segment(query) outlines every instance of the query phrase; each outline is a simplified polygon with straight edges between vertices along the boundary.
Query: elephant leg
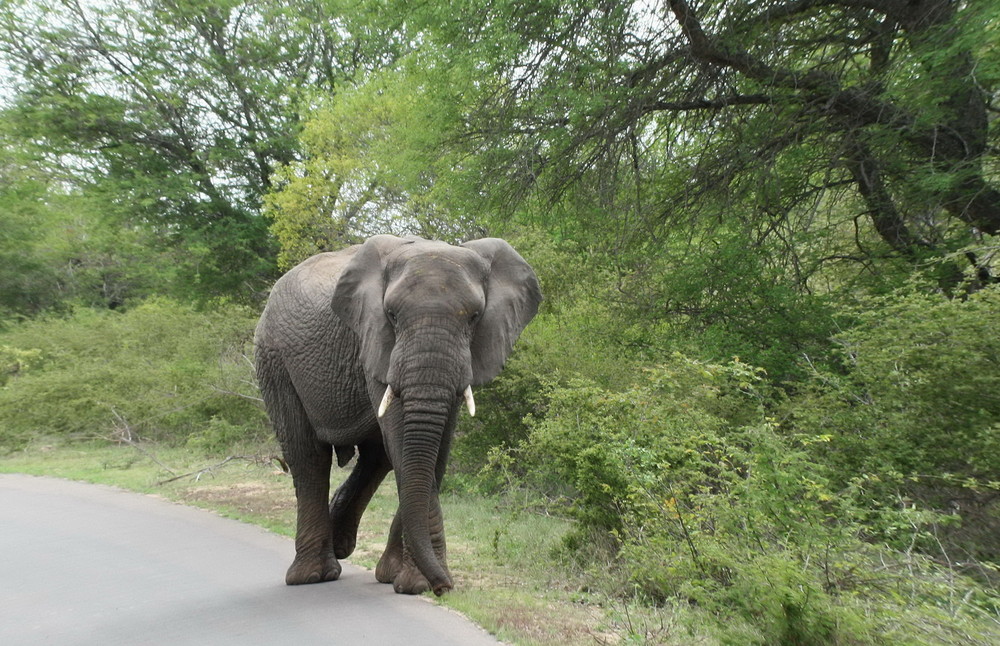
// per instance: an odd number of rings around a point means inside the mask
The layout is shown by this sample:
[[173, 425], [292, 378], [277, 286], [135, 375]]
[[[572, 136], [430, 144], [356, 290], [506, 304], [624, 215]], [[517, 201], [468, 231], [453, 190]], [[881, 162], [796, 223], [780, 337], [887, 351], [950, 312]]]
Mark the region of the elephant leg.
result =
[[372, 497], [392, 467], [381, 442], [369, 442], [358, 445], [358, 460], [350, 475], [337, 489], [329, 505], [329, 514], [331, 521], [334, 551], [337, 558], [345, 558], [353, 552], [356, 545], [358, 528], [363, 514]]
[[[383, 583], [392, 583], [396, 592], [410, 594], [419, 594], [430, 589], [430, 584], [418, 568], [406, 544], [398, 509], [390, 529], [386, 548], [376, 567], [376, 579]], [[432, 543], [436, 557], [451, 578], [447, 565], [447, 554], [442, 513], [438, 497], [435, 494], [429, 504], [429, 525]]]
[[267, 410], [293, 479], [297, 503], [296, 557], [286, 573], [286, 584], [293, 585], [334, 580], [340, 576], [341, 568], [334, 554], [328, 506], [332, 460], [332, 446], [318, 441], [299, 398], [284, 367], [270, 355], [261, 352], [258, 359], [258, 377]]
[[391, 583], [403, 567], [404, 557], [404, 550], [402, 534], [402, 525], [398, 508], [391, 524], [387, 545], [376, 567], [376, 580], [382, 583]]
[[340, 577], [341, 569], [333, 548], [332, 531], [328, 507], [330, 469], [332, 465], [332, 447], [316, 442], [310, 449], [295, 452], [295, 458], [290, 457], [289, 452], [284, 452], [294, 480], [297, 503], [296, 556], [286, 575], [286, 584], [295, 585], [335, 580]]

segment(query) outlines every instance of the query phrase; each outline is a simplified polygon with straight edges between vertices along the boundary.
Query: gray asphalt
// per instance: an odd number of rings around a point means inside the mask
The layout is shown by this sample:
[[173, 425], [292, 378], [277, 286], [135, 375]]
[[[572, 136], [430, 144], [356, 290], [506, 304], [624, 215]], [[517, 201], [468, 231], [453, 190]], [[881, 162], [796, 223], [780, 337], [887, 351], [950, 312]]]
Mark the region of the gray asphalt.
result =
[[284, 573], [294, 554], [293, 542], [250, 525], [155, 498], [106, 487], [47, 478], [0, 474], [0, 645], [61, 644], [171, 644], [241, 644], [321, 644], [494, 645], [498, 642], [460, 615], [418, 597], [395, 595], [390, 586], [376, 583], [373, 574], [345, 563], [340, 581], [292, 588], [283, 584]]

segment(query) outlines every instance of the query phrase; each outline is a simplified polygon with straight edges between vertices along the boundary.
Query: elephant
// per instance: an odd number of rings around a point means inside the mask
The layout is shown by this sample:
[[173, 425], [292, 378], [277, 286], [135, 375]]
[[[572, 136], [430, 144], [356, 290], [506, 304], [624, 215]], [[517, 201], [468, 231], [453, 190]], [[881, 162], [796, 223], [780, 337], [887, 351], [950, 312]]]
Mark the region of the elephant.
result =
[[[387, 473], [394, 470], [399, 503], [375, 575], [378, 582], [391, 583], [397, 593], [418, 594], [430, 590], [439, 596], [454, 587], [448, 565], [439, 493], [458, 415], [464, 400], [472, 416], [476, 413], [472, 387], [487, 383], [499, 373], [517, 338], [536, 313], [543, 296], [534, 270], [506, 241], [496, 238], [473, 240], [457, 246], [412, 236], [377, 235], [343, 250], [316, 254], [284, 274], [273, 286], [255, 332], [255, 368], [265, 407], [293, 480], [297, 505], [295, 557], [285, 576], [288, 586], [334, 580], [342, 573], [339, 561], [354, 552], [361, 515]], [[352, 472], [329, 499], [332, 455], [343, 468], [357, 455]]]

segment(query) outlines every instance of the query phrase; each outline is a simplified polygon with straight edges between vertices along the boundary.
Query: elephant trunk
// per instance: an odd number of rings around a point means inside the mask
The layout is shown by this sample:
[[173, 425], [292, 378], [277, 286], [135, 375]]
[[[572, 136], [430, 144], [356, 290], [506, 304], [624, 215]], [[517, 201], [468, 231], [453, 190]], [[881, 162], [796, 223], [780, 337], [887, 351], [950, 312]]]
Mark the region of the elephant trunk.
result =
[[[444, 565], [444, 533], [438, 498], [438, 487], [450, 441], [448, 435], [450, 421], [454, 414], [457, 402], [457, 393], [452, 388], [439, 388], [437, 393], [420, 392], [419, 397], [402, 397], [403, 421], [402, 459], [398, 469], [400, 505], [404, 539], [417, 567], [427, 580], [436, 595], [441, 595], [452, 587], [450, 576]], [[436, 553], [435, 546], [441, 551]]]

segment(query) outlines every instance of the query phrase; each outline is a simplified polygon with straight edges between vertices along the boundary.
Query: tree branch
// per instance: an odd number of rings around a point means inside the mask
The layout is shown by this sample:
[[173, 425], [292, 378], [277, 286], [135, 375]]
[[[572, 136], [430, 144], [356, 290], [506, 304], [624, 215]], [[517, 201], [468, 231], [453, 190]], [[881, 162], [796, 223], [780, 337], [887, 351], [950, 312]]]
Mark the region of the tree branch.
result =
[[185, 478], [193, 476], [196, 481], [200, 480], [201, 476], [236, 460], [251, 462], [257, 464], [264, 462], [276, 462], [284, 473], [289, 473], [286, 462], [279, 456], [272, 455], [266, 456], [237, 456], [229, 456], [220, 462], [200, 469], [172, 477], [155, 483], [156, 486], [161, 486]]
[[[902, 137], [945, 172], [958, 172], [961, 180], [945, 192], [942, 205], [953, 216], [993, 235], [1000, 233], [1000, 192], [993, 188], [982, 175], [979, 162], [983, 149], [977, 146], [979, 101], [985, 106], [985, 98], [958, 92], [951, 102], [961, 102], [964, 107], [954, 123], [919, 126], [915, 117], [893, 103], [879, 99], [871, 88], [853, 86], [844, 88], [836, 76], [820, 71], [799, 72], [771, 66], [743, 52], [728, 48], [706, 34], [686, 0], [669, 0], [669, 6], [690, 46], [691, 55], [702, 62], [735, 70], [765, 86], [780, 87], [799, 95], [799, 99], [834, 117], [842, 129], [849, 131], [876, 124], [900, 131]], [[933, 0], [917, 0], [914, 17], [907, 17], [908, 29], [922, 29], [930, 24], [938, 24], [949, 15], [947, 3]], [[950, 64], [952, 74], [963, 74], [970, 57], [959, 55]], [[829, 2], [873, 9], [872, 2]], [[801, 8], [807, 6], [804, 1], [787, 6]], [[883, 13], [901, 9], [894, 4]], [[819, 1], [808, 6], [820, 6]], [[966, 121], [977, 121], [970, 125]]]
[[707, 99], [700, 99], [680, 102], [656, 101], [646, 106], [647, 111], [680, 111], [721, 109], [727, 107], [739, 105], [766, 105], [774, 103], [773, 97], [765, 94], [754, 94], [752, 95], [734, 95], [711, 100]]
[[881, 166], [867, 145], [850, 134], [846, 142], [845, 164], [857, 184], [858, 189], [868, 208], [868, 214], [875, 229], [882, 239], [894, 250], [910, 258], [915, 257], [918, 248], [930, 246], [925, 242], [914, 235], [907, 226], [905, 220], [899, 212], [882, 176]]

